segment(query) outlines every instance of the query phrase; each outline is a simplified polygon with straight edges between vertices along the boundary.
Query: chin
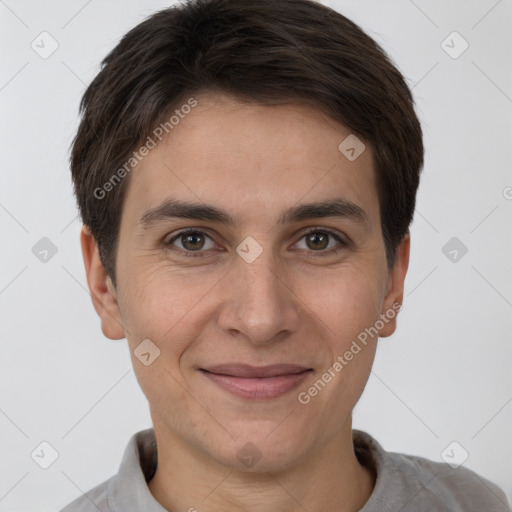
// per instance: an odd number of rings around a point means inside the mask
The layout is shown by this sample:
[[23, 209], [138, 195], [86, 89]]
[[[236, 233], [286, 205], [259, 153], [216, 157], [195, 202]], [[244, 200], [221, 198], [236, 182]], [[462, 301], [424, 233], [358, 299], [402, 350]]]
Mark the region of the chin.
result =
[[218, 447], [217, 453], [211, 455], [222, 464], [236, 471], [253, 473], [262, 472], [277, 472], [285, 470], [297, 464], [305, 454], [308, 444], [304, 437], [295, 432], [285, 431], [277, 433], [278, 426], [274, 432], [266, 428], [255, 429], [254, 427], [246, 429], [234, 439], [228, 443], [224, 443]]

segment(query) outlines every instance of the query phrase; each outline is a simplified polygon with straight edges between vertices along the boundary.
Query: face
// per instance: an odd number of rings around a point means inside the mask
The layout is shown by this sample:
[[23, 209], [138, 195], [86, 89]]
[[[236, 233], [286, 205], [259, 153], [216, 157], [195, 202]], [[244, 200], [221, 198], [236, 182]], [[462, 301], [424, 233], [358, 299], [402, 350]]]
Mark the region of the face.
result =
[[244, 456], [259, 458], [258, 469], [274, 470], [291, 466], [322, 450], [350, 425], [351, 413], [367, 382], [375, 352], [377, 335], [387, 336], [395, 330], [396, 304], [401, 302], [408, 257], [408, 239], [400, 246], [394, 270], [388, 270], [381, 228], [375, 175], [369, 146], [352, 162], [337, 148], [351, 132], [307, 105], [260, 106], [243, 104], [225, 95], [197, 95], [197, 106], [133, 169], [123, 209], [117, 257], [117, 289], [113, 288], [84, 232], [82, 241], [90, 287], [96, 287], [95, 306], [102, 319], [103, 332], [112, 339], [127, 337], [137, 378], [149, 402], [155, 428], [186, 443], [191, 450], [232, 467], [248, 470]]

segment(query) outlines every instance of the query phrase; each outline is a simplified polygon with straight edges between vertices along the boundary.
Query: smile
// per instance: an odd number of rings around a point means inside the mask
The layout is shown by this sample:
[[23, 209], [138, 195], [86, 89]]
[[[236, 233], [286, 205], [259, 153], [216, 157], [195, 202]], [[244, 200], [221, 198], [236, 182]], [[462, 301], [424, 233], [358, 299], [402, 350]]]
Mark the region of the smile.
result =
[[227, 364], [200, 370], [209, 380], [224, 390], [236, 396], [246, 399], [271, 399], [284, 395], [300, 385], [313, 370], [304, 366], [280, 364], [262, 367], [234, 364]]

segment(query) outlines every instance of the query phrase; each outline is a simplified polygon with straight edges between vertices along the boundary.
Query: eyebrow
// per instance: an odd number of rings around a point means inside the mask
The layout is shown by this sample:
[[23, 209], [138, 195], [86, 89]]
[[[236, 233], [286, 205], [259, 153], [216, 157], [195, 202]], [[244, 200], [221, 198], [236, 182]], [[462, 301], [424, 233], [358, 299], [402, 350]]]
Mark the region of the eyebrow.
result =
[[[228, 212], [218, 207], [206, 204], [186, 202], [173, 199], [167, 199], [159, 205], [146, 211], [140, 218], [138, 222], [143, 230], [148, 230], [154, 224], [176, 218], [181, 218], [216, 222], [231, 226], [236, 226], [237, 222]], [[371, 222], [367, 213], [358, 205], [350, 201], [340, 198], [293, 206], [278, 217], [277, 225], [302, 221], [317, 218], [326, 218], [330, 217], [347, 219], [362, 224], [367, 230], [371, 230]]]

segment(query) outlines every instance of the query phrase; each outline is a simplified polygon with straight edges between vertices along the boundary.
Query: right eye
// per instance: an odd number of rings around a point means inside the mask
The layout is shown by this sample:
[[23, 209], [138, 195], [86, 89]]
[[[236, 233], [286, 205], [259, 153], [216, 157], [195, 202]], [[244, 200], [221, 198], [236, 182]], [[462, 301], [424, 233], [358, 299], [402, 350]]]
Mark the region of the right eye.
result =
[[[177, 252], [181, 252], [185, 256], [190, 256], [194, 257], [203, 256], [199, 254], [215, 248], [215, 244], [209, 235], [194, 228], [188, 228], [190, 229], [183, 230], [174, 235], [169, 241], [164, 244], [174, 250], [174, 247], [179, 247]], [[210, 242], [210, 247], [206, 247], [208, 239]]]

